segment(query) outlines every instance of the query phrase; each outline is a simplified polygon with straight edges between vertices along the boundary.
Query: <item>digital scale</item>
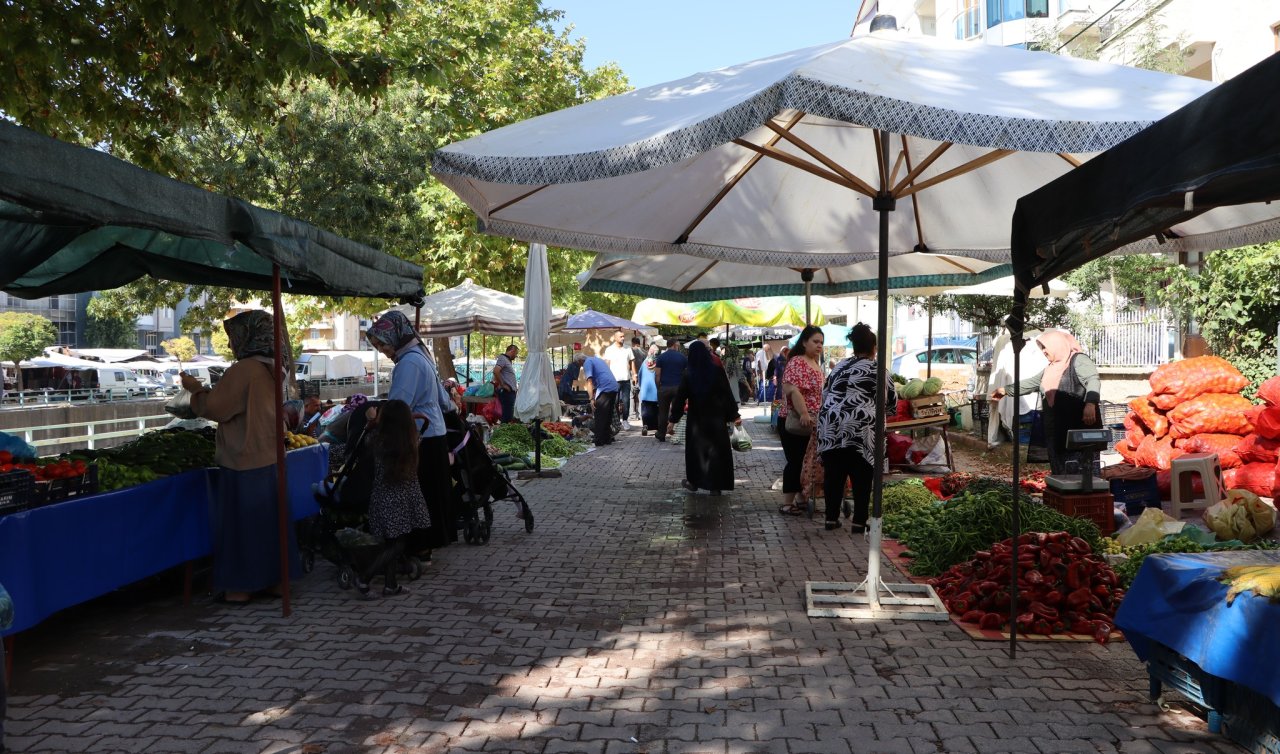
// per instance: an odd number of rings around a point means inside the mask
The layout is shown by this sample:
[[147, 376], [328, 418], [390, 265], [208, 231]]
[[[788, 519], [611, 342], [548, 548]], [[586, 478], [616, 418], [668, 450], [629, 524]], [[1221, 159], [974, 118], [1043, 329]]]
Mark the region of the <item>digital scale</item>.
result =
[[1092, 470], [1100, 452], [1111, 446], [1111, 430], [1103, 428], [1070, 429], [1067, 433], [1066, 449], [1080, 453], [1083, 467], [1079, 475], [1064, 474], [1048, 476], [1045, 480], [1047, 487], [1056, 491], [1066, 493], [1090, 493], [1097, 489], [1110, 492], [1109, 481], [1094, 476]]

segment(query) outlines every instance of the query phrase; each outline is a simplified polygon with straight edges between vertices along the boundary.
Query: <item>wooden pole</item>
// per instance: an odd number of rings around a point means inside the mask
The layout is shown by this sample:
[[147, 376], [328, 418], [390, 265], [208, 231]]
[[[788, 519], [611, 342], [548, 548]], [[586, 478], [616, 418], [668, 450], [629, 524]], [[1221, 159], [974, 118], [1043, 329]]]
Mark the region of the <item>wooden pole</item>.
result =
[[276, 483], [279, 536], [280, 583], [282, 602], [282, 617], [288, 617], [291, 613], [290, 569], [288, 528], [290, 519], [287, 489], [287, 473], [285, 455], [285, 440], [283, 394], [283, 348], [287, 347], [283, 337], [283, 315], [280, 268], [278, 264], [273, 264], [273, 284], [272, 291], [274, 340], [273, 373], [276, 413], [275, 429], [276, 441]]

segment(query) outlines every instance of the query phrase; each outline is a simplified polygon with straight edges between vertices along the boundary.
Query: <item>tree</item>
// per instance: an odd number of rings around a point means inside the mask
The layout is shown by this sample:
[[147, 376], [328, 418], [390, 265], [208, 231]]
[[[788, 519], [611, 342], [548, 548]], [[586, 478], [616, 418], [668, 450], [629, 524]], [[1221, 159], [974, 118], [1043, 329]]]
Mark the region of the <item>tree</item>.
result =
[[228, 337], [224, 329], [215, 327], [211, 332], [210, 339], [211, 345], [215, 353], [220, 357], [226, 361], [233, 361], [235, 358], [234, 352], [231, 350]]
[[[1012, 301], [1011, 297], [974, 295], [940, 295], [931, 298], [934, 313], [949, 313], [971, 323], [983, 333], [994, 335], [1002, 328], [1011, 311]], [[1034, 298], [1027, 301], [1027, 329], [1045, 329], [1065, 326], [1069, 320], [1069, 309], [1063, 300], [1055, 298]], [[911, 305], [923, 307], [929, 305], [929, 300], [922, 297], [905, 297], [903, 301]]]
[[127, 317], [107, 316], [97, 316], [91, 312], [86, 319], [85, 339], [90, 347], [101, 348], [139, 348], [139, 342], [136, 325], [136, 320]]
[[162, 341], [160, 345], [167, 353], [177, 359], [179, 363], [179, 368], [181, 371], [183, 363], [192, 360], [196, 354], [196, 348], [194, 342], [190, 337], [183, 336]]
[[5, 312], [0, 314], [0, 360], [13, 362], [19, 391], [23, 390], [22, 371], [18, 362], [43, 355], [44, 349], [57, 343], [57, 329], [50, 320], [42, 316], [29, 313]]
[[[388, 82], [393, 66], [388, 56], [375, 45], [356, 47], [326, 34], [332, 24], [361, 23], [375, 29], [394, 23], [398, 14], [395, 0], [271, 0], [221, 0], [207, 4], [184, 0], [10, 0], [0, 4], [0, 80], [0, 112], [22, 124], [58, 138], [90, 144], [107, 143], [145, 164], [163, 164], [156, 147], [164, 136], [223, 111], [245, 121], [274, 116], [280, 89], [305, 76], [363, 95], [377, 92]], [[418, 76], [440, 74], [434, 64], [444, 59], [417, 57], [410, 64]]]
[[[409, 5], [384, 30], [355, 17], [330, 26], [329, 41], [356, 49], [375, 46], [397, 60], [424, 55], [454, 62], [450, 79], [441, 82], [401, 70], [377, 103], [312, 82], [279, 92], [281, 118], [268, 126], [247, 126], [231, 113], [218, 112], [200, 127], [191, 127], [160, 143], [168, 161], [207, 187], [289, 214], [425, 267], [428, 292], [451, 287], [470, 277], [491, 288], [518, 291], [523, 285], [526, 244], [479, 234], [470, 209], [426, 172], [434, 148], [503, 125], [626, 89], [626, 81], [615, 66], [588, 71], [582, 67], [583, 43], [554, 28], [560, 12], [544, 10], [537, 0], [439, 0]], [[222, 317], [233, 301], [261, 301], [261, 293], [172, 284], [148, 279], [103, 296], [114, 312], [141, 313], [159, 306], [174, 307], [184, 296], [205, 301], [187, 311], [184, 328], [205, 327]], [[555, 303], [577, 309], [586, 305], [623, 315], [630, 314], [630, 297], [579, 293], [574, 276], [591, 261], [589, 253], [557, 250], [548, 255]], [[326, 299], [323, 306], [366, 316], [386, 307], [384, 300]]]
[[1162, 255], [1142, 254], [1138, 255], [1111, 255], [1098, 258], [1064, 275], [1062, 280], [1077, 289], [1082, 299], [1094, 299], [1100, 306], [1102, 286], [1108, 284], [1113, 294], [1124, 298], [1127, 305], [1143, 305], [1160, 300], [1160, 292], [1165, 288], [1176, 273], [1176, 263]]

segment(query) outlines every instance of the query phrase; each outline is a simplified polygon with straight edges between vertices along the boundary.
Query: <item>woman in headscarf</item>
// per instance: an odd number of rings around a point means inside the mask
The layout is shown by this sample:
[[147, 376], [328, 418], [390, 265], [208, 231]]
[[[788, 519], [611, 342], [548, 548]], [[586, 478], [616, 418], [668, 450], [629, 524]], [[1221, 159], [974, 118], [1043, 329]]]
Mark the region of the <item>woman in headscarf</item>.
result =
[[427, 417], [418, 421], [422, 436], [420, 446], [418, 479], [433, 523], [424, 542], [413, 542], [429, 549], [441, 547], [457, 539], [456, 513], [453, 509], [452, 480], [448, 457], [449, 451], [446, 435], [445, 413], [456, 415], [456, 407], [438, 377], [437, 370], [413, 324], [402, 312], [391, 310], [380, 316], [366, 332], [366, 337], [375, 348], [394, 362], [387, 399], [405, 402], [414, 414]]
[[[1036, 343], [1049, 363], [1042, 372], [1021, 381], [1017, 386], [1020, 396], [1037, 390], [1042, 396], [1042, 412], [1051, 468], [1054, 474], [1066, 473], [1069, 461], [1076, 459], [1077, 454], [1066, 451], [1066, 439], [1068, 430], [1099, 426], [1100, 379], [1096, 365], [1070, 333], [1060, 330], [1047, 330], [1036, 338]], [[1014, 388], [1012, 384], [993, 391], [992, 398], [997, 401]]]
[[646, 437], [650, 430], [657, 431], [658, 399], [658, 390], [656, 380], [656, 359], [661, 347], [665, 347], [665, 340], [660, 337], [655, 337], [638, 369], [639, 377], [639, 389], [638, 396], [640, 404], [640, 415], [642, 424], [641, 435]]
[[696, 339], [689, 347], [688, 365], [672, 405], [668, 434], [673, 433], [675, 424], [686, 412], [688, 416], [685, 445], [686, 478], [682, 484], [688, 490], [707, 489], [714, 496], [734, 488], [734, 472], [727, 423], [741, 424], [737, 401], [731, 390], [723, 367], [715, 363], [708, 345]]
[[[242, 604], [248, 602], [253, 594], [266, 590], [277, 594], [283, 579], [280, 569], [276, 484], [277, 411], [281, 398], [277, 393], [273, 374], [274, 339], [272, 315], [255, 309], [235, 316], [223, 322], [236, 362], [227, 368], [212, 390], [187, 373], [181, 374], [182, 387], [191, 393], [191, 408], [197, 416], [217, 422], [215, 458], [220, 473], [210, 475], [212, 510], [213, 569], [212, 582], [214, 590], [223, 592], [223, 601]], [[290, 575], [297, 573], [299, 561], [291, 527], [289, 534]]]

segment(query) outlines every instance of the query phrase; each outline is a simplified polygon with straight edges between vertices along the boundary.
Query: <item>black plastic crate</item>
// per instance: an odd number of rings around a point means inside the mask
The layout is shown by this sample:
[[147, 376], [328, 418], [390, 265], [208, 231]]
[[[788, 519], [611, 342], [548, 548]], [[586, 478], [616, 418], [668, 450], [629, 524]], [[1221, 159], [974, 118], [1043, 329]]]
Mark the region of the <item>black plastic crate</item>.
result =
[[30, 507], [36, 507], [60, 502], [75, 497], [80, 497], [99, 493], [98, 469], [96, 465], [89, 465], [83, 475], [75, 477], [36, 482], [31, 495]]
[[1228, 686], [1226, 706], [1223, 710], [1223, 722], [1227, 736], [1253, 754], [1280, 754], [1280, 709], [1268, 698], [1246, 687], [1231, 682]]
[[0, 473], [0, 515], [19, 512], [26, 509], [30, 504], [34, 483], [34, 475], [25, 470], [14, 470], [7, 472]]
[[1103, 402], [1100, 406], [1101, 421], [1102, 427], [1111, 430], [1111, 441], [1113, 445], [1125, 437], [1124, 421], [1129, 411], [1129, 405]]

